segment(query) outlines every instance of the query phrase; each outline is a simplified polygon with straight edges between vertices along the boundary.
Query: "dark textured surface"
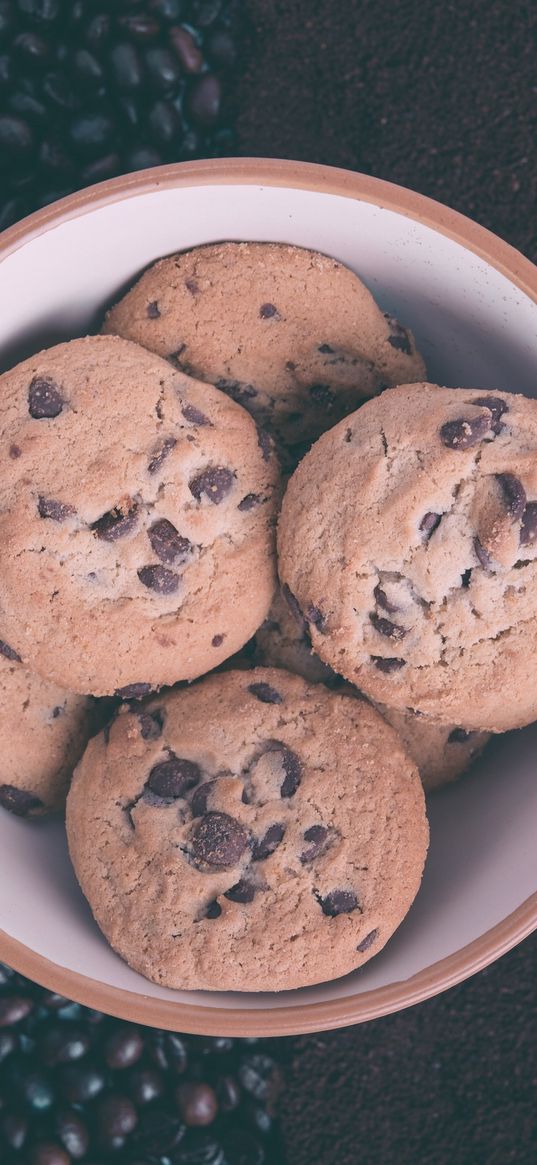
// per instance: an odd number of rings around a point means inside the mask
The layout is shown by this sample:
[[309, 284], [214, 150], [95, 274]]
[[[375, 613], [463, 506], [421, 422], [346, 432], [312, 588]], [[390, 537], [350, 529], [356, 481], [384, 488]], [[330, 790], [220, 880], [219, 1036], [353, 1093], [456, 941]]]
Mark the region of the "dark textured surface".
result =
[[245, 154], [293, 157], [361, 170], [426, 193], [461, 210], [498, 233], [533, 258], [537, 256], [536, 194], [537, 79], [534, 46], [537, 29], [537, 6], [530, 0], [477, 0], [436, 4], [419, 0], [273, 0], [244, 0], [251, 26], [250, 62], [246, 75], [239, 77], [235, 95], [240, 151]]

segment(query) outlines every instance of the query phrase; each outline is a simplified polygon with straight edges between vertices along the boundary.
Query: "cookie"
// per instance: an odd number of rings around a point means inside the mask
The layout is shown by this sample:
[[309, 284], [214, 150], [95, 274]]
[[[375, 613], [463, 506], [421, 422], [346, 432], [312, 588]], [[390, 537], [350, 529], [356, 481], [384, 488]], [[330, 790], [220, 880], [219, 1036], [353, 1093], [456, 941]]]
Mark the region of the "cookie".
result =
[[95, 702], [89, 698], [68, 692], [28, 672], [21, 664], [15, 651], [4, 641], [0, 641], [0, 736], [2, 744], [2, 766], [0, 780], [0, 806], [21, 817], [35, 816], [63, 809], [71, 774], [82, 754], [90, 736], [97, 726]]
[[280, 521], [279, 570], [307, 621], [314, 650], [327, 663], [375, 700], [399, 709], [410, 708], [461, 728], [501, 731], [525, 725], [537, 718], [537, 402], [518, 395], [480, 389], [452, 389], [423, 384], [392, 388], [324, 435], [301, 463], [287, 488]]
[[310, 683], [326, 682], [329, 686], [338, 681], [333, 671], [313, 652], [306, 622], [298, 614], [294, 615], [279, 587], [273, 599], [267, 618], [256, 633], [249, 648], [250, 661], [259, 665], [282, 668], [302, 677]]
[[270, 443], [245, 411], [211, 386], [197, 383], [136, 344], [110, 336], [75, 340], [36, 355], [0, 378], [3, 409], [0, 432], [2, 454], [0, 603], [6, 637], [29, 668], [72, 690], [100, 694], [141, 695], [158, 686], [199, 676], [240, 648], [266, 616], [274, 586], [274, 532], [278, 471]]
[[69, 846], [77, 876], [100, 927], [116, 951], [135, 969], [156, 983], [177, 988], [254, 991], [281, 990], [333, 979], [357, 968], [382, 948], [408, 911], [420, 884], [429, 836], [419, 775], [406, 756], [394, 731], [367, 705], [273, 668], [222, 673], [156, 698], [141, 709], [120, 713], [108, 732], [93, 740], [75, 774], [66, 809]]
[[288, 462], [296, 462], [305, 446], [385, 385], [424, 379], [425, 369], [410, 331], [380, 310], [367, 288], [351, 270], [330, 257], [297, 247], [271, 243], [227, 243], [199, 247], [161, 260], [148, 269], [130, 291], [108, 314], [103, 330], [139, 342], [200, 379], [211, 382], [238, 401], [275, 434]]

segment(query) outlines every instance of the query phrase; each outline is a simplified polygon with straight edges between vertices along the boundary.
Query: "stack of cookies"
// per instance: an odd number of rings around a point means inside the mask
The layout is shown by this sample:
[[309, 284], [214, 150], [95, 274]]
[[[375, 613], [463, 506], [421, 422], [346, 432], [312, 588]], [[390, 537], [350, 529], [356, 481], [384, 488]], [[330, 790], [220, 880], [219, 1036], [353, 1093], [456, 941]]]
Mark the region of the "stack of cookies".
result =
[[278, 244], [224, 243], [158, 261], [109, 313], [101, 333], [41, 352], [1, 377], [4, 466], [1, 488], [0, 644], [5, 750], [0, 805], [23, 817], [64, 807], [72, 862], [96, 920], [114, 949], [141, 974], [168, 987], [262, 991], [304, 986], [349, 973], [379, 952], [404, 918], [420, 886], [428, 840], [424, 792], [461, 774], [493, 733], [527, 723], [537, 716], [533, 660], [537, 519], [537, 404], [516, 395], [431, 386], [410, 331], [382, 312], [356, 275], [331, 258]]

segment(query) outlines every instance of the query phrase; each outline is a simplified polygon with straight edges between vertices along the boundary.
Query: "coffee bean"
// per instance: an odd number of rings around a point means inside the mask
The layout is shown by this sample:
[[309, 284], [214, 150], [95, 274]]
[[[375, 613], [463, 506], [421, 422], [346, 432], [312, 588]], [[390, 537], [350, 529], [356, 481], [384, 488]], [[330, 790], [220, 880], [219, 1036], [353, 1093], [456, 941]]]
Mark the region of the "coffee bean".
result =
[[50, 1109], [55, 1098], [52, 1082], [41, 1072], [29, 1070], [23, 1073], [19, 1082], [19, 1089], [27, 1105], [33, 1112], [44, 1113]]
[[520, 537], [520, 545], [533, 545], [537, 538], [537, 502], [533, 501], [527, 503], [522, 517]]
[[146, 313], [147, 317], [153, 319], [160, 318], [161, 313], [157, 301], [153, 301], [147, 304]]
[[344, 913], [349, 913], [359, 908], [358, 899], [354, 893], [346, 890], [334, 890], [325, 896], [318, 898], [324, 914], [330, 917], [334, 917]]
[[443, 515], [432, 512], [427, 512], [422, 519], [418, 528], [425, 534], [427, 540], [429, 540], [432, 535], [438, 527], [442, 519]]
[[191, 542], [186, 538], [180, 535], [174, 525], [166, 519], [160, 519], [149, 528], [148, 537], [153, 551], [162, 562], [170, 564], [179, 561], [184, 562], [193, 549]]
[[30, 815], [36, 811], [43, 808], [43, 803], [41, 799], [27, 791], [5, 784], [0, 786], [0, 806], [17, 816], [21, 817], [25, 817]]
[[215, 789], [217, 782], [213, 780], [202, 783], [196, 790], [191, 799], [190, 806], [193, 817], [199, 817], [204, 815], [207, 811], [208, 803], [208, 799], [212, 791]]
[[378, 670], [386, 674], [390, 674], [400, 670], [406, 663], [406, 661], [398, 658], [386, 657], [371, 656], [371, 660]]
[[104, 1055], [107, 1066], [113, 1070], [122, 1070], [133, 1066], [142, 1056], [144, 1049], [144, 1042], [139, 1031], [135, 1028], [122, 1026], [108, 1037], [104, 1045]]
[[131, 38], [142, 43], [154, 39], [159, 35], [160, 27], [157, 20], [143, 13], [131, 13], [117, 18], [117, 25]]
[[31, 381], [28, 392], [28, 403], [30, 416], [35, 419], [53, 419], [61, 413], [65, 402], [57, 385], [51, 379], [37, 376]]
[[1, 1123], [1, 1131], [8, 1147], [18, 1152], [24, 1148], [28, 1136], [29, 1128], [29, 1123], [26, 1117], [20, 1112], [12, 1111], [7, 1113]]
[[180, 1084], [176, 1091], [176, 1100], [181, 1117], [188, 1127], [204, 1127], [209, 1125], [215, 1120], [218, 1110], [218, 1101], [213, 1088], [204, 1082]]
[[181, 65], [183, 72], [190, 75], [199, 73], [202, 69], [204, 64], [203, 55], [191, 32], [185, 28], [180, 26], [171, 28], [169, 34], [170, 42]]
[[473, 733], [462, 728], [456, 727], [450, 733], [448, 737], [448, 743], [466, 743], [469, 738], [473, 735]]
[[152, 474], [156, 473], [161, 467], [166, 458], [177, 443], [176, 438], [172, 437], [167, 437], [160, 445], [156, 447], [150, 460], [148, 466], [148, 472]]
[[261, 702], [267, 704], [280, 704], [284, 702], [283, 696], [273, 687], [269, 684], [265, 682], [257, 682], [248, 685], [248, 691], [257, 699]]
[[[0, 1064], [2, 1064], [12, 1053], [18, 1049], [19, 1045], [17, 1037], [11, 1030], [2, 1030], [0, 1033]], [[0, 985], [3, 981], [0, 976]]]
[[170, 1032], [165, 1034], [165, 1045], [170, 1068], [177, 1074], [182, 1074], [187, 1069], [188, 1063], [188, 1050], [184, 1036]]
[[32, 32], [24, 32], [15, 37], [13, 44], [13, 48], [20, 61], [23, 68], [27, 67], [35, 69], [45, 66], [49, 60], [50, 54], [50, 46], [44, 38]]
[[229, 70], [233, 69], [237, 61], [237, 48], [230, 34], [225, 29], [215, 29], [210, 33], [205, 46], [207, 54], [212, 63], [221, 69]]
[[252, 852], [252, 861], [263, 861], [273, 854], [282, 840], [285, 833], [285, 826], [281, 824], [277, 823], [268, 827], [268, 828], [260, 840], [255, 842]]
[[54, 72], [46, 74], [41, 87], [44, 98], [55, 107], [63, 112], [74, 110], [77, 104], [76, 98], [71, 84], [63, 74]]
[[189, 112], [195, 124], [204, 127], [211, 125], [218, 120], [222, 95], [221, 82], [215, 74], [206, 73], [195, 80], [188, 93], [187, 103]]
[[63, 1147], [74, 1160], [78, 1160], [84, 1157], [88, 1151], [90, 1139], [88, 1129], [76, 1110], [60, 1110], [56, 1117], [55, 1126], [56, 1134]]
[[111, 152], [95, 159], [88, 164], [84, 166], [81, 172], [81, 176], [85, 184], [91, 184], [102, 181], [117, 174], [120, 171], [121, 165], [120, 157], [117, 153]]
[[222, 8], [222, 0], [192, 0], [192, 8], [195, 21], [201, 28], [209, 27], [216, 19], [220, 13]]
[[155, 740], [161, 737], [163, 726], [163, 714], [159, 709], [151, 713], [147, 712], [141, 713], [138, 717], [140, 728], [140, 733], [143, 739], [148, 740]]
[[261, 319], [271, 319], [271, 318], [279, 320], [281, 317], [279, 312], [275, 305], [271, 303], [265, 303], [261, 305], [259, 311], [259, 315]]
[[526, 505], [526, 493], [521, 481], [517, 476], [509, 472], [505, 472], [495, 475], [501, 490], [508, 516], [514, 521], [518, 521], [523, 515]]
[[32, 153], [34, 146], [34, 136], [31, 128], [27, 122], [21, 118], [3, 114], [0, 118], [0, 158], [4, 165], [16, 163]]
[[109, 1094], [98, 1101], [96, 1109], [96, 1121], [103, 1145], [113, 1148], [122, 1146], [122, 1140], [132, 1132], [138, 1123], [138, 1117], [136, 1109], [131, 1100], [127, 1097], [115, 1094]]
[[71, 69], [75, 76], [76, 80], [82, 87], [90, 92], [98, 92], [103, 85], [105, 78], [105, 74], [104, 70], [96, 56], [86, 48], [80, 48], [75, 51], [71, 60]]
[[201, 501], [203, 495], [211, 502], [216, 505], [220, 504], [229, 493], [233, 485], [234, 475], [230, 470], [224, 467], [209, 467], [188, 482], [190, 491], [197, 501]]
[[18, 7], [21, 12], [28, 20], [37, 25], [51, 25], [58, 19], [61, 9], [60, 0], [17, 0]]
[[145, 54], [145, 63], [147, 68], [149, 79], [156, 91], [165, 94], [172, 92], [180, 79], [180, 66], [175, 56], [167, 48], [157, 47], [150, 47]]
[[256, 893], [256, 887], [246, 879], [242, 879], [225, 893], [225, 897], [231, 901], [241, 904], [247, 904], [252, 902]]
[[373, 626], [378, 633], [386, 637], [396, 640], [401, 640], [407, 635], [407, 629], [391, 621], [372, 612], [369, 617]]
[[226, 1075], [219, 1078], [216, 1085], [216, 1092], [219, 1108], [222, 1112], [227, 1113], [236, 1110], [240, 1103], [241, 1095], [240, 1087], [236, 1079], [230, 1075]]
[[86, 1030], [81, 1028], [75, 1028], [68, 1024], [48, 1028], [39, 1044], [40, 1055], [44, 1063], [51, 1067], [61, 1064], [71, 1063], [84, 1057], [90, 1049], [91, 1041]]
[[124, 700], [139, 699], [149, 694], [152, 690], [151, 684], [142, 682], [140, 683], [133, 683], [117, 689], [116, 688], [115, 695]]
[[165, 1089], [164, 1077], [155, 1069], [148, 1067], [134, 1070], [129, 1077], [129, 1092], [134, 1102], [142, 1106], [162, 1097]]
[[201, 770], [198, 764], [190, 760], [178, 757], [170, 750], [168, 759], [157, 763], [151, 770], [146, 785], [151, 792], [162, 798], [171, 799], [182, 797], [186, 791], [196, 785], [201, 778]]
[[478, 536], [476, 536], [473, 543], [476, 556], [484, 569], [490, 569], [493, 560], [483, 546]]
[[323, 854], [326, 850], [330, 835], [328, 827], [321, 825], [313, 825], [304, 832], [304, 840], [308, 843], [308, 847], [300, 853], [300, 860], [302, 864], [308, 864]]
[[273, 1058], [263, 1053], [253, 1053], [244, 1056], [241, 1061], [238, 1072], [239, 1081], [245, 1091], [259, 1101], [270, 1104], [276, 1099], [282, 1085], [281, 1074]]
[[232, 1157], [225, 1157], [223, 1147], [210, 1133], [198, 1128], [186, 1129], [185, 1138], [181, 1143], [180, 1149], [175, 1160], [182, 1165], [244, 1165], [246, 1158]]
[[137, 571], [138, 578], [144, 586], [158, 594], [163, 595], [169, 595], [175, 593], [178, 588], [180, 580], [180, 576], [160, 565], [148, 565], [141, 568]]
[[91, 525], [91, 529], [100, 539], [113, 542], [131, 532], [137, 524], [138, 516], [138, 506], [128, 499], [103, 515]]
[[62, 1094], [69, 1103], [75, 1105], [84, 1105], [94, 1100], [104, 1090], [106, 1083], [106, 1078], [102, 1070], [94, 1064], [71, 1064], [63, 1070], [59, 1077]]
[[4, 641], [0, 640], [0, 654], [12, 661], [17, 662], [22, 662], [20, 655]]
[[501, 418], [509, 409], [505, 401], [501, 398], [494, 396], [483, 396], [469, 402], [475, 406], [487, 408], [492, 414], [491, 429], [497, 435], [504, 427]]
[[332, 410], [336, 402], [336, 395], [327, 384], [314, 384], [309, 387], [309, 395], [313, 401], [327, 412]]
[[192, 835], [192, 855], [195, 862], [199, 867], [210, 866], [218, 868], [225, 868], [235, 865], [248, 847], [248, 834], [245, 828], [237, 820], [226, 813], [218, 812], [208, 812], [199, 821]]
[[440, 430], [440, 437], [445, 446], [454, 450], [465, 450], [472, 447], [481, 441], [491, 430], [491, 419], [489, 413], [483, 413], [470, 419], [460, 418], [444, 423]]
[[357, 946], [357, 952], [363, 953], [369, 949], [373, 945], [376, 940], [378, 936], [378, 929], [374, 929], [368, 934], [364, 938]]
[[71, 1159], [67, 1152], [56, 1142], [46, 1140], [42, 1142], [34, 1148], [31, 1158], [31, 1165], [71, 1165]]
[[[182, 1142], [185, 1131], [184, 1125], [177, 1115], [163, 1109], [151, 1107], [144, 1110], [141, 1114], [139, 1124], [131, 1141], [136, 1150], [151, 1154], [151, 1161], [155, 1161], [155, 1156], [160, 1157], [172, 1152]], [[173, 1161], [181, 1163], [181, 1157], [174, 1154]]]
[[184, 0], [150, 0], [150, 9], [160, 18], [169, 23], [173, 23], [179, 20], [183, 14]]
[[190, 423], [200, 426], [208, 426], [212, 427], [212, 423], [206, 415], [194, 405], [187, 403], [182, 407], [181, 411], [184, 418]]
[[31, 999], [25, 996], [17, 995], [5, 995], [0, 997], [0, 1028], [9, 1027], [13, 1026], [29, 1015], [33, 1008], [33, 1004]]
[[76, 513], [75, 508], [69, 504], [39, 496], [38, 501], [38, 512], [40, 516], [45, 519], [50, 519], [58, 522], [62, 522]]
[[242, 512], [247, 512], [253, 508], [261, 502], [261, 497], [259, 494], [251, 493], [244, 497], [238, 505], [238, 510]]
[[147, 117], [147, 124], [151, 140], [169, 147], [171, 143], [180, 139], [182, 127], [182, 121], [175, 107], [170, 101], [158, 100], [152, 106]]
[[394, 349], [399, 350], [410, 356], [412, 353], [412, 348], [407, 330], [402, 326], [396, 318], [385, 314], [385, 316], [390, 326], [391, 332], [388, 338], [388, 342]]
[[127, 172], [141, 170], [154, 167], [160, 165], [163, 160], [162, 154], [154, 148], [149, 146], [143, 146], [127, 152], [125, 163], [125, 168]]
[[138, 90], [142, 82], [143, 74], [141, 60], [137, 50], [133, 45], [127, 42], [114, 44], [110, 52], [110, 65], [113, 81], [122, 92], [132, 92]]
[[84, 155], [99, 155], [107, 151], [114, 138], [115, 130], [114, 124], [110, 117], [103, 113], [96, 112], [79, 115], [72, 120], [69, 129], [69, 137], [74, 149]]

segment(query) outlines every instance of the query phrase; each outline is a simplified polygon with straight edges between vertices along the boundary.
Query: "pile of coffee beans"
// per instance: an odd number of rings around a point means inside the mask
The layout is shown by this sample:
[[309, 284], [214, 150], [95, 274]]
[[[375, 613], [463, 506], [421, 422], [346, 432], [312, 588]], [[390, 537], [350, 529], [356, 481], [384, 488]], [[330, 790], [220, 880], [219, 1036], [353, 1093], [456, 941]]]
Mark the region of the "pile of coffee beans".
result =
[[227, 81], [237, 62], [241, 35], [240, 0], [73, 0], [0, 0], [0, 230], [33, 210], [83, 186], [120, 174], [172, 161], [233, 153], [233, 134], [225, 124], [222, 105]]
[[253, 1039], [209, 1038], [177, 1035], [112, 1019], [36, 986], [0, 963], [0, 1162], [4, 1165], [144, 1165], [284, 1165], [284, 1156], [274, 1120], [275, 1106], [282, 1082], [281, 1043]]

